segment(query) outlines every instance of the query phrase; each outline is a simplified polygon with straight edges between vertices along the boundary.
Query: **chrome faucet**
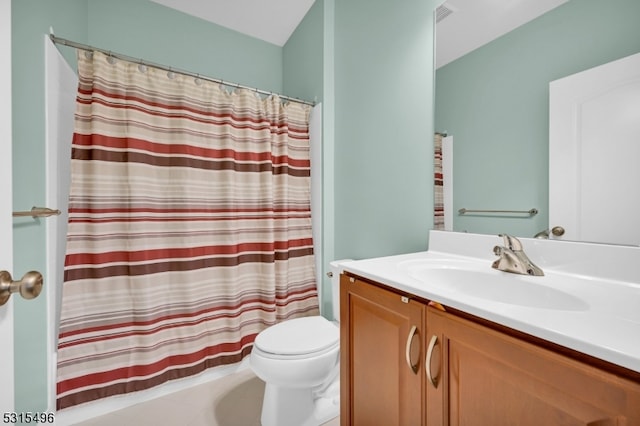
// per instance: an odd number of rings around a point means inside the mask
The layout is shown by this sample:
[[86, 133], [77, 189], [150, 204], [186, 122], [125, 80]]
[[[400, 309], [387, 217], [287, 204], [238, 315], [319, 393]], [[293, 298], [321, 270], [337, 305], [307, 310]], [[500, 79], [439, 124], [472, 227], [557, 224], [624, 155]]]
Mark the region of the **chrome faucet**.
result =
[[544, 275], [543, 271], [530, 260], [524, 252], [521, 242], [515, 237], [505, 234], [498, 235], [504, 238], [504, 246], [495, 246], [493, 252], [500, 258], [493, 262], [492, 267], [499, 270], [507, 272], [521, 274], [525, 275], [540, 276]]

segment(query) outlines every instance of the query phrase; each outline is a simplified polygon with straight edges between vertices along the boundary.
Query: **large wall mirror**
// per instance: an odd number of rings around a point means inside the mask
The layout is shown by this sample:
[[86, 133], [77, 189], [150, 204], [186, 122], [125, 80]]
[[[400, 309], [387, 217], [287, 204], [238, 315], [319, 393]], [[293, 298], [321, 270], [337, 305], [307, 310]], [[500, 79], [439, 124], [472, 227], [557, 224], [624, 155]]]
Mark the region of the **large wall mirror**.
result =
[[[640, 52], [640, 28], [635, 17], [640, 16], [640, 2], [633, 0], [613, 0], [605, 5], [599, 0], [523, 0], [516, 2], [508, 0], [449, 0], [443, 3], [436, 29], [436, 97], [435, 122], [436, 130], [453, 136], [453, 230], [495, 234], [504, 232], [523, 237], [531, 237], [556, 225], [549, 223], [549, 164], [549, 87], [551, 82]], [[488, 35], [468, 29], [479, 26], [497, 29], [501, 26], [488, 19], [503, 23], [502, 34]], [[459, 214], [458, 209], [521, 211], [525, 213], [485, 213]], [[476, 43], [456, 51], [450, 45], [465, 37], [471, 37]], [[628, 185], [633, 192], [637, 183], [632, 179], [619, 179], [618, 185]], [[491, 10], [491, 18], [479, 19], [484, 9]], [[537, 209], [537, 214], [526, 213], [531, 209]]]

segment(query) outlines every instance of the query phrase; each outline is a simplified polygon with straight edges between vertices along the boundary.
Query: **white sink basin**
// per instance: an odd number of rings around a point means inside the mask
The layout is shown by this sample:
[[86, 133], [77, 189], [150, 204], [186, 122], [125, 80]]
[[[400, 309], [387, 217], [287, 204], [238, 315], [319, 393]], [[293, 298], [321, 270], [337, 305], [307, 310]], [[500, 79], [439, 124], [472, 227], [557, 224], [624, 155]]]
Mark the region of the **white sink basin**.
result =
[[451, 292], [495, 302], [539, 309], [546, 309], [576, 311], [583, 311], [589, 309], [589, 305], [585, 301], [578, 297], [553, 287], [553, 282], [563, 278], [558, 276], [528, 276], [504, 272], [493, 269], [489, 263], [459, 261], [455, 260], [432, 261], [413, 261], [401, 263], [398, 267], [413, 278], [426, 284], [431, 288], [437, 288], [442, 291]]
[[354, 261], [345, 264], [346, 271], [369, 280], [387, 285], [404, 293], [441, 303], [445, 308], [455, 309], [569, 348], [640, 373], [640, 270], [636, 267], [640, 262], [640, 247], [633, 247], [550, 240], [524, 239], [523, 243], [528, 257], [544, 270], [545, 275], [540, 277], [519, 275], [496, 270], [490, 267], [493, 261], [492, 248], [500, 242], [495, 236], [431, 230], [428, 251]]

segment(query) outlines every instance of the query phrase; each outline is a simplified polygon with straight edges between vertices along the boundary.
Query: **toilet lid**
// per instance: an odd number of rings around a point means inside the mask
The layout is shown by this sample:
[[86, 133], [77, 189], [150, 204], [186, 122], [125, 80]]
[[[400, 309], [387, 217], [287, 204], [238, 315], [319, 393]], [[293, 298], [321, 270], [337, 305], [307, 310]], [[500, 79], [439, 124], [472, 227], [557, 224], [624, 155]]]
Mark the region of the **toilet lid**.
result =
[[300, 355], [318, 352], [339, 344], [339, 328], [321, 316], [314, 316], [300, 318], [284, 321], [268, 328], [258, 334], [254, 343], [261, 351], [273, 354], [284, 355]]

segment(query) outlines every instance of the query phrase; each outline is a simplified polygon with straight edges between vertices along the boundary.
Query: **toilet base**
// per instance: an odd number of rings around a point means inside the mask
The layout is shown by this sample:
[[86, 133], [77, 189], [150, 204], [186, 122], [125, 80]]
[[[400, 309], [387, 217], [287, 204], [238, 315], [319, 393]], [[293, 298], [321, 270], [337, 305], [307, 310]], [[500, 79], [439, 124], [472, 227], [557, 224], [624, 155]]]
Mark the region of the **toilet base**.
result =
[[314, 389], [297, 389], [285, 388], [266, 384], [261, 419], [262, 426], [318, 426], [338, 416], [340, 411], [339, 398], [339, 381], [337, 378], [321, 395], [317, 395]]

